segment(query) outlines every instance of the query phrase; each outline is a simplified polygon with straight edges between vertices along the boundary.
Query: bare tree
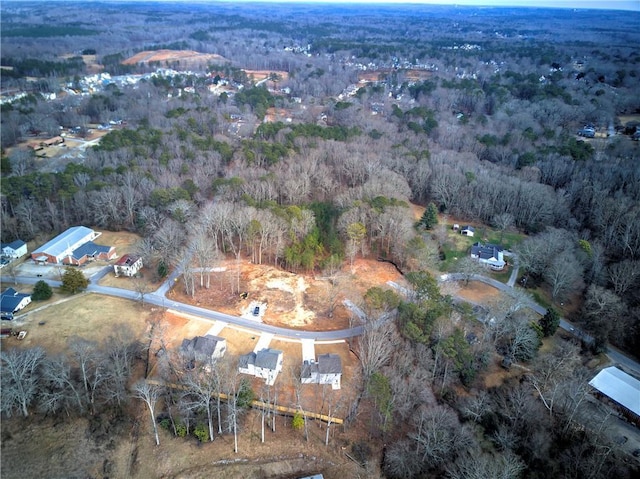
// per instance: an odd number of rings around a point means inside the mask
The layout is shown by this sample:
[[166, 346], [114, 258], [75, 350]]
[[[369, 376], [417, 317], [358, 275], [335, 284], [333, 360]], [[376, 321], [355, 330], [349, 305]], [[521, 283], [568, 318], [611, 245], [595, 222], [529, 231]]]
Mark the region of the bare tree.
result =
[[207, 415], [207, 421], [210, 441], [214, 441], [213, 418], [213, 412], [220, 390], [220, 385], [218, 381], [218, 374], [213, 374], [213, 369], [218, 367], [215, 361], [210, 361], [203, 367], [199, 365], [184, 374], [181, 382], [185, 387], [184, 401], [188, 408], [194, 411], [201, 410], [205, 410]]
[[364, 331], [358, 340], [358, 348], [357, 348], [365, 382], [370, 378], [372, 374], [388, 363], [394, 351], [394, 345], [397, 338], [397, 334], [391, 321], [384, 321], [380, 320], [368, 320], [364, 325]]
[[640, 276], [640, 261], [625, 259], [618, 263], [614, 263], [607, 269], [608, 277], [612, 284], [615, 292], [619, 296], [624, 295], [636, 282]]
[[155, 413], [156, 404], [163, 395], [164, 387], [149, 383], [143, 380], [135, 383], [132, 389], [132, 397], [143, 400], [149, 409], [156, 445], [159, 446], [160, 444]]
[[41, 391], [39, 395], [39, 409], [46, 413], [55, 413], [63, 409], [68, 415], [70, 409], [74, 408], [81, 413], [85, 408], [85, 398], [82, 392], [82, 384], [78, 384], [73, 378], [71, 370], [71, 366], [67, 359], [61, 356], [47, 359], [44, 364], [41, 382]]
[[505, 231], [515, 224], [514, 216], [509, 213], [503, 213], [498, 215], [494, 216], [493, 223], [500, 232], [500, 237], [499, 242], [502, 243]]
[[21, 349], [14, 348], [0, 353], [0, 358], [2, 366], [1, 382], [2, 386], [2, 393], [0, 397], [1, 410], [10, 417], [14, 411], [19, 410], [26, 418], [29, 414], [29, 407], [37, 396], [40, 384], [40, 368], [45, 358], [45, 354], [43, 348]]
[[475, 275], [481, 275], [486, 271], [484, 266], [476, 259], [469, 257], [471, 256], [466, 256], [458, 261], [457, 267], [457, 271], [463, 275], [463, 280], [467, 286], [469, 282]]

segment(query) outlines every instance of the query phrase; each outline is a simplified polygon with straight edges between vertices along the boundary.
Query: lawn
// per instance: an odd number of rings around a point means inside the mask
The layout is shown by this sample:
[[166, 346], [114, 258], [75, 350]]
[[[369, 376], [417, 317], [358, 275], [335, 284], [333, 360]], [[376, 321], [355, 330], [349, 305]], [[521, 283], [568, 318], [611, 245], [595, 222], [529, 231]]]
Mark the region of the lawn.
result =
[[[452, 230], [453, 223], [446, 223], [447, 237], [445, 244], [442, 245], [441, 252], [445, 254], [440, 266], [440, 271], [445, 272], [452, 272], [456, 271], [458, 263], [461, 259], [467, 256], [471, 247], [475, 242], [479, 242], [497, 244], [501, 246], [506, 250], [510, 250], [523, 240], [526, 236], [516, 231], [507, 231], [501, 232], [484, 225], [474, 225], [476, 230], [474, 237], [462, 236], [458, 231]], [[502, 282], [507, 282], [509, 278], [511, 269], [507, 268], [503, 271], [498, 273], [494, 272], [490, 272], [490, 276]]]

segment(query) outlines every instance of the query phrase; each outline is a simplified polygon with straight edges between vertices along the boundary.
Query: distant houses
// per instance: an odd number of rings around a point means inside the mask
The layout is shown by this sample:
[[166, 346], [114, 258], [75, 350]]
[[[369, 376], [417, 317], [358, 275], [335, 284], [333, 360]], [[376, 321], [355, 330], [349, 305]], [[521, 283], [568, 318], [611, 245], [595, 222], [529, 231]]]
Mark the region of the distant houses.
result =
[[267, 348], [259, 351], [249, 353], [240, 357], [238, 367], [240, 373], [252, 375], [264, 379], [267, 385], [272, 385], [274, 384], [278, 374], [282, 369], [283, 361], [283, 351]]
[[301, 382], [304, 384], [330, 384], [335, 391], [341, 388], [341, 383], [342, 367], [340, 355], [328, 353], [330, 354], [319, 355], [317, 361], [304, 361], [301, 374]]
[[114, 271], [116, 277], [122, 276], [131, 277], [135, 276], [140, 270], [143, 266], [142, 258], [138, 256], [127, 254], [125, 254], [113, 265]]
[[15, 313], [19, 311], [31, 303], [31, 295], [26, 293], [20, 293], [10, 287], [3, 291], [0, 298], [0, 306], [1, 318], [5, 320], [12, 320]]
[[89, 261], [96, 260], [103, 260], [107, 261], [116, 258], [115, 247], [98, 245], [92, 242], [101, 234], [89, 228], [82, 226], [75, 226], [60, 234], [31, 253], [31, 257], [35, 262], [40, 263], [74, 265], [81, 265]]

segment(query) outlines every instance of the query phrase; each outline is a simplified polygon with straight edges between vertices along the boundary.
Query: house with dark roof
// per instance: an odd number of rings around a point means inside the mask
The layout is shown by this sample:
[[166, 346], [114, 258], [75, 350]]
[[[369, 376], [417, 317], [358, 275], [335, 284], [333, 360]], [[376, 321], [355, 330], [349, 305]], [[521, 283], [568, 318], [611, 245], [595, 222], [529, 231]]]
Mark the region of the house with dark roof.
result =
[[10, 243], [4, 243], [1, 245], [2, 251], [2, 256], [8, 258], [17, 259], [27, 254], [27, 246], [25, 242], [21, 240], [16, 240]]
[[333, 390], [340, 389], [342, 369], [341, 359], [339, 355], [330, 353], [318, 356], [317, 361], [311, 360], [305, 360], [302, 367], [301, 380], [302, 384], [331, 384]]
[[142, 258], [138, 256], [127, 254], [125, 254], [113, 265], [114, 271], [116, 277], [123, 276], [131, 277], [135, 276], [138, 272], [143, 266]]
[[192, 339], [184, 339], [181, 346], [181, 352], [186, 355], [191, 357], [196, 360], [203, 361], [207, 361], [223, 357], [226, 351], [226, 339], [221, 337], [208, 334], [204, 336], [197, 336]]
[[252, 352], [242, 356], [239, 359], [238, 369], [240, 373], [252, 375], [264, 379], [267, 385], [272, 385], [274, 384], [278, 374], [282, 369], [283, 361], [283, 351], [267, 348], [256, 352]]
[[31, 254], [32, 259], [39, 263], [81, 265], [88, 261], [99, 259], [102, 260], [109, 260], [115, 258], [116, 254], [114, 247], [98, 245], [92, 242], [101, 234], [83, 226], [76, 226], [70, 228], [35, 250]]
[[472, 245], [470, 254], [471, 258], [477, 259], [482, 264], [489, 266], [492, 270], [499, 271], [505, 267], [506, 263], [504, 260], [503, 249], [499, 246], [491, 244], [485, 244], [477, 242]]
[[31, 295], [27, 293], [20, 293], [10, 287], [1, 293], [0, 300], [0, 311], [2, 319], [6, 319], [10, 320], [13, 319], [15, 313], [21, 310], [29, 304], [31, 303]]

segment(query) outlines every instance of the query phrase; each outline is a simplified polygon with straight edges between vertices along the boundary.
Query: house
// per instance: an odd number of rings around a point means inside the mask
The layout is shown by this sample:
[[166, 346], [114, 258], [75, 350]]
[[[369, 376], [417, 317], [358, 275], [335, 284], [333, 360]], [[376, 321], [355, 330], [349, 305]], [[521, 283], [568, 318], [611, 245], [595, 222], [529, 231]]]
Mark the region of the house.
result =
[[116, 277], [123, 275], [123, 276], [132, 277], [136, 275], [140, 270], [143, 266], [142, 258], [138, 256], [128, 254], [124, 254], [114, 265], [114, 272]]
[[45, 140], [40, 143], [40, 146], [44, 147], [48, 147], [64, 143], [64, 138], [60, 136], [56, 136]]
[[338, 354], [330, 354], [319, 355], [317, 361], [304, 361], [302, 368], [301, 381], [304, 384], [331, 384], [334, 390], [340, 389], [340, 385], [342, 370], [341, 358]]
[[39, 263], [80, 265], [92, 259], [110, 260], [116, 257], [115, 248], [106, 246], [96, 245], [92, 241], [100, 235], [100, 233], [83, 226], [75, 226], [60, 234], [31, 253], [31, 257], [34, 261]]
[[209, 364], [217, 359], [222, 358], [226, 351], [226, 340], [221, 337], [208, 334], [204, 336], [197, 336], [192, 339], [184, 339], [181, 346], [180, 351], [190, 363], [199, 362]]
[[2, 292], [0, 302], [0, 310], [2, 319], [7, 319], [11, 320], [16, 312], [20, 311], [30, 303], [31, 303], [31, 295], [26, 293], [19, 293], [11, 287]]
[[492, 270], [499, 271], [503, 269], [506, 264], [503, 254], [503, 249], [497, 245], [489, 244], [484, 244], [477, 242], [471, 246], [471, 258], [477, 259], [481, 263], [489, 266]]
[[21, 257], [27, 254], [27, 246], [25, 242], [21, 240], [17, 240], [10, 243], [2, 244], [2, 254], [4, 257], [16, 259]]
[[267, 385], [273, 385], [278, 374], [282, 370], [283, 358], [283, 351], [267, 348], [259, 351], [240, 356], [238, 369], [240, 373], [252, 375], [264, 379]]
[[640, 381], [621, 370], [613, 366], [602, 369], [589, 383], [599, 394], [607, 397], [615, 404], [622, 414], [637, 425], [640, 425]]
[[471, 226], [467, 225], [466, 225], [461, 228], [460, 233], [461, 234], [466, 236], [473, 237], [475, 233], [475, 228]]

